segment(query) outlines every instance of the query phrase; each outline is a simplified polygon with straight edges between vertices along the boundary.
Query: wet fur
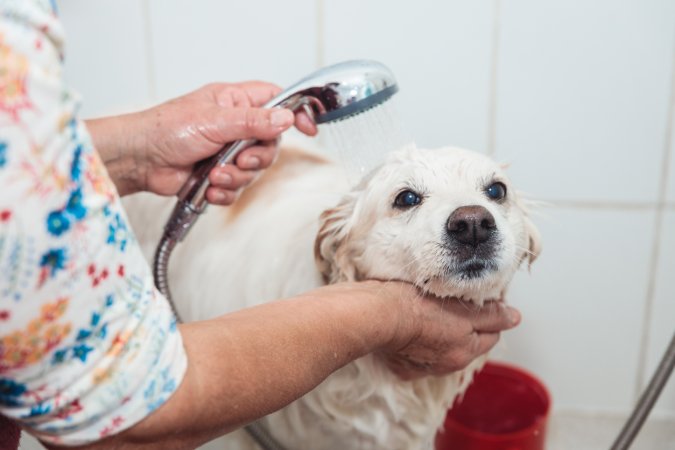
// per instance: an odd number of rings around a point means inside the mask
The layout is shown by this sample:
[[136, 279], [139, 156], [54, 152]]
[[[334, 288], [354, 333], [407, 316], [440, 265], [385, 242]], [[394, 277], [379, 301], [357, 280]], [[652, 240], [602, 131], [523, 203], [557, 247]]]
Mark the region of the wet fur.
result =
[[[230, 208], [210, 208], [172, 257], [170, 281], [182, 315], [188, 320], [202, 319], [299, 293], [327, 283], [368, 278], [407, 280], [440, 297], [458, 297], [481, 304], [486, 300], [501, 298], [514, 272], [525, 258], [532, 262], [540, 251], [538, 234], [501, 167], [483, 155], [461, 149], [447, 148], [435, 150], [407, 149], [394, 153], [382, 167], [368, 176], [351, 192], [339, 167], [319, 157], [296, 150], [284, 150], [276, 163]], [[288, 449], [431, 449], [433, 437], [455, 397], [466, 388], [474, 371], [485, 362], [481, 357], [464, 370], [444, 377], [428, 377], [406, 382], [397, 378], [374, 356], [366, 356], [337, 371], [310, 393], [262, 421]], [[495, 216], [501, 239], [496, 269], [479, 278], [469, 279], [454, 275], [452, 253], [444, 242], [444, 225], [450, 213], [459, 206], [481, 204]], [[169, 212], [172, 203], [145, 196], [128, 201], [134, 226], [148, 256], [152, 254], [160, 232], [162, 217]], [[391, 209], [395, 194], [407, 186], [423, 191], [428, 195], [414, 212]], [[257, 448], [241, 430], [209, 444], [209, 448], [248, 449]], [[483, 194], [484, 185], [495, 178], [507, 184], [509, 195], [503, 205], [491, 201]]]

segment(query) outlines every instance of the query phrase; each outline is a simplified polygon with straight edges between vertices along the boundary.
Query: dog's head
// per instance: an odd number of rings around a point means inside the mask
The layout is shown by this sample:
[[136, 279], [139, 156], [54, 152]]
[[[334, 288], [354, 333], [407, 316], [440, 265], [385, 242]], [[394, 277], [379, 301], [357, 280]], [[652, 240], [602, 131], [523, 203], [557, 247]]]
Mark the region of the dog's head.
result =
[[456, 148], [428, 150], [410, 148], [395, 153], [347, 196], [334, 208], [324, 212], [315, 245], [317, 263], [327, 282], [370, 278], [408, 281], [429, 292], [442, 297], [453, 296], [477, 301], [498, 298], [523, 260], [534, 261], [540, 250], [539, 234], [527, 215], [525, 208], [500, 166], [484, 155]]

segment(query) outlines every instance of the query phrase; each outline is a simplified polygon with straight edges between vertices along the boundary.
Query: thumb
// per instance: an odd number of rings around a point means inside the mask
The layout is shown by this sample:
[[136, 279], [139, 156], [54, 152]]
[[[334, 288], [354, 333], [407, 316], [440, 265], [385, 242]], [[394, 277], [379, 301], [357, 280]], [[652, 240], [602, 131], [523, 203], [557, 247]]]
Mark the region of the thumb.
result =
[[217, 137], [223, 144], [237, 140], [244, 139], [271, 140], [276, 138], [293, 124], [295, 119], [293, 112], [287, 109], [279, 108], [237, 108], [219, 109], [215, 123]]
[[519, 324], [521, 320], [521, 316], [518, 310], [500, 301], [494, 302], [486, 302], [478, 314], [472, 317], [473, 326], [476, 331], [483, 333], [496, 333], [513, 328]]

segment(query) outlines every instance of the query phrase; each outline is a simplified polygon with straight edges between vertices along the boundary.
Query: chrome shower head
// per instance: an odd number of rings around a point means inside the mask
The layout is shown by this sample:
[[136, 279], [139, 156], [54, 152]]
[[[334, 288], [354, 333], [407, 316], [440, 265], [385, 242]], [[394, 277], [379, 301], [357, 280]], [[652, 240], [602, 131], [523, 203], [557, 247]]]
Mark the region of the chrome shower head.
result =
[[269, 102], [266, 106], [271, 107], [280, 106], [295, 110], [304, 104], [312, 109], [314, 121], [319, 124], [341, 120], [363, 112], [386, 101], [399, 90], [392, 72], [385, 66], [378, 62], [366, 60], [355, 60], [336, 64], [319, 70], [301, 80], [287, 89]]

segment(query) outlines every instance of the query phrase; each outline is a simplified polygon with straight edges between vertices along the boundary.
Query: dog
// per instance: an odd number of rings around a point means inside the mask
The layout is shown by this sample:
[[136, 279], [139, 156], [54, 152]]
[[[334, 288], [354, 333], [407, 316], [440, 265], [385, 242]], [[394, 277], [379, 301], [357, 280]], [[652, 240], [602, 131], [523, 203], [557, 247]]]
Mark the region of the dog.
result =
[[[487, 300], [502, 299], [509, 282], [523, 261], [533, 262], [541, 250], [539, 233], [529, 217], [524, 201], [519, 197], [501, 166], [482, 154], [458, 148], [421, 149], [410, 147], [392, 153], [385, 162], [351, 189], [340, 166], [316, 154], [283, 148], [277, 161], [228, 208], [210, 207], [173, 255], [169, 276], [178, 310], [186, 321], [210, 318], [245, 307], [295, 295], [328, 283], [368, 279], [407, 281], [447, 302], [461, 299], [481, 305]], [[486, 357], [480, 357], [463, 370], [444, 376], [403, 381], [393, 374], [380, 359], [369, 354], [336, 371], [314, 390], [279, 411], [262, 419], [262, 423], [286, 449], [338, 450], [349, 449], [391, 450], [432, 448], [434, 437], [454, 399], [466, 389], [475, 370], [481, 367]], [[161, 217], [167, 217], [174, 202], [148, 197], [128, 201], [131, 222], [147, 256], [151, 256], [161, 233]], [[255, 449], [259, 448], [239, 430], [210, 444], [209, 448]]]

